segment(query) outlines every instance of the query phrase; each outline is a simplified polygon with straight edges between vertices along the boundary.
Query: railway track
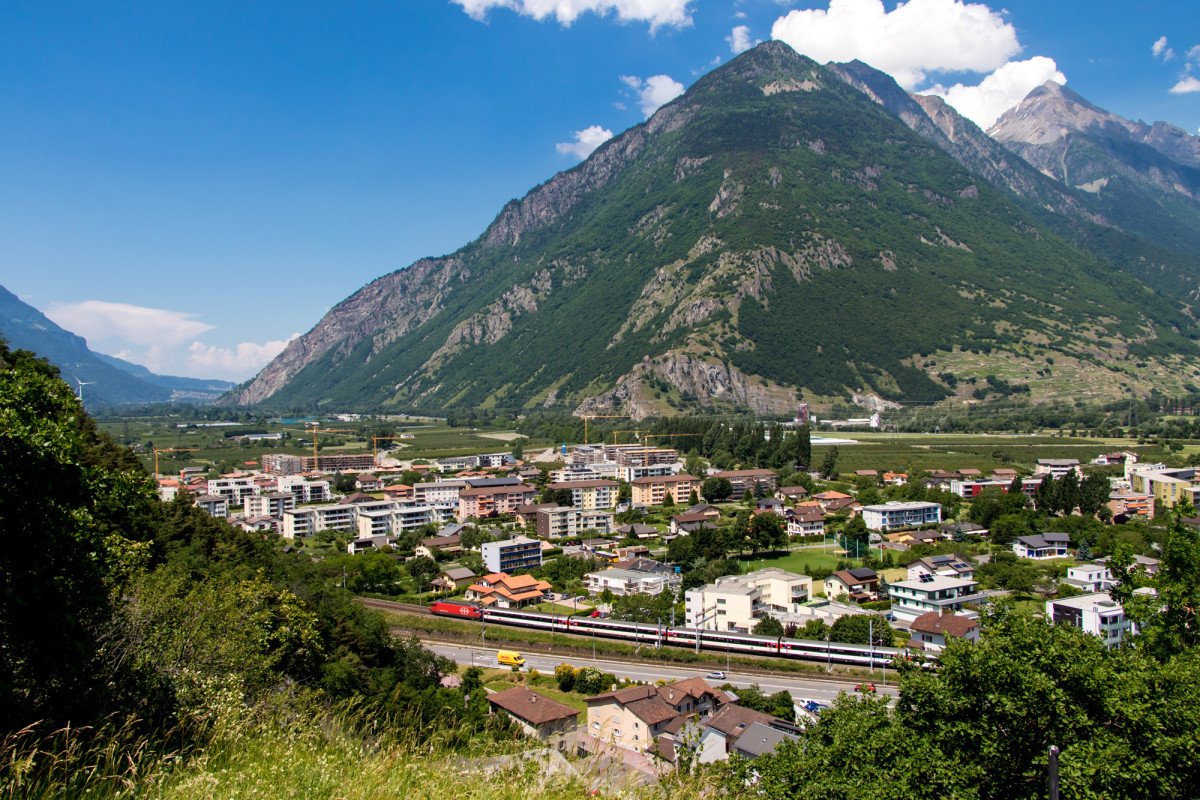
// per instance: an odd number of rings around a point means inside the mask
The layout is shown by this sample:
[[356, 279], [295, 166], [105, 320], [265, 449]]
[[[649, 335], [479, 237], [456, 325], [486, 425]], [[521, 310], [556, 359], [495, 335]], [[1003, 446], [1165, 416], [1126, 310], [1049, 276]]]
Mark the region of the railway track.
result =
[[[871, 673], [868, 669], [842, 666], [834, 673], [780, 671], [753, 665], [745, 660], [758, 661], [760, 657], [750, 654], [740, 654], [741, 661], [739, 671], [749, 675], [778, 678], [801, 678], [808, 680], [843, 684], [849, 681], [860, 680]], [[412, 614], [436, 617], [427, 606], [359, 597], [355, 598], [366, 607], [385, 612]], [[557, 651], [552, 646], [535, 643], [521, 642], [521, 649], [526, 652], [544, 655], [562, 655], [561, 649]], [[565, 632], [555, 632], [555, 636], [567, 638], [584, 650], [591, 648], [592, 636]], [[645, 664], [644, 659], [606, 651], [605, 658], [609, 660]], [[447, 634], [426, 632], [423, 638], [431, 643], [446, 644], [462, 644], [441, 639]], [[698, 667], [695, 662], [662, 660], [663, 665]], [[393, 625], [392, 632], [401, 632], [410, 630]], [[496, 626], [492, 630], [503, 630], [503, 626]], [[890, 682], [877, 680], [882, 686]]]

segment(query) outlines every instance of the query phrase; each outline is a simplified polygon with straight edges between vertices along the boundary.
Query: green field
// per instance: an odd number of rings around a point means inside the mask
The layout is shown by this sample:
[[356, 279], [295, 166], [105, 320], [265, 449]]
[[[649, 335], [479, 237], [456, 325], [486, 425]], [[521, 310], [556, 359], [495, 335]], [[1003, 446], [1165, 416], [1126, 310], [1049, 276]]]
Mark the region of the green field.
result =
[[[1074, 458], [1085, 464], [1097, 455], [1126, 449], [1158, 459], [1164, 454], [1160, 446], [1139, 446], [1135, 440], [1072, 437], [960, 434], [900, 434], [876, 432], [864, 433], [834, 434], [859, 442], [851, 445], [838, 445], [837, 468], [843, 475], [864, 469], [905, 472], [975, 468], [987, 474], [995, 468], [1008, 467], [1031, 473], [1037, 460], [1051, 458]], [[821, 464], [830, 446], [813, 444], [812, 464]]]

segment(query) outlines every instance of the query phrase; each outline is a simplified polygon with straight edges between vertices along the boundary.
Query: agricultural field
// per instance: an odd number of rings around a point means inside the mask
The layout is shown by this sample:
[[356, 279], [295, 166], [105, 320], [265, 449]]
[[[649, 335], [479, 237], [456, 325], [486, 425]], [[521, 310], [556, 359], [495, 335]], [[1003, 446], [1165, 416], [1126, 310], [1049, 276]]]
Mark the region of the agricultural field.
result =
[[[987, 473], [999, 467], [1008, 467], [1031, 473], [1037, 460], [1051, 458], [1074, 458], [1085, 464], [1097, 455], [1120, 450], [1129, 450], [1154, 460], [1166, 455], [1160, 445], [1138, 445], [1134, 439], [1095, 438], [1043, 435], [918, 434], [873, 432], [855, 433], [838, 434], [859, 443], [851, 445], [838, 445], [837, 469], [842, 475], [864, 469], [905, 472], [975, 468]], [[813, 443], [813, 464], [821, 464], [831, 446]]]
[[[305, 420], [257, 420], [242, 414], [229, 420], [232, 424], [215, 425], [204, 419], [191, 420], [180, 416], [107, 416], [97, 420], [99, 426], [121, 443], [133, 447], [148, 470], [154, 469], [154, 450], [159, 449], [159, 469], [167, 474], [188, 466], [199, 466], [227, 471], [256, 464], [265, 453], [313, 454], [313, 436]], [[442, 420], [395, 418], [382, 419], [371, 418], [352, 422], [321, 420], [321, 427], [330, 432], [318, 436], [318, 454], [357, 453], [370, 452], [375, 444], [381, 448], [400, 446], [394, 456], [405, 460], [437, 458], [512, 449], [514, 439], [525, 438], [504, 429], [449, 428]], [[281, 439], [258, 442], [245, 439], [246, 434], [283, 434]], [[398, 436], [403, 433], [413, 435], [411, 439], [372, 442], [371, 436]], [[552, 442], [533, 443], [546, 447]]]

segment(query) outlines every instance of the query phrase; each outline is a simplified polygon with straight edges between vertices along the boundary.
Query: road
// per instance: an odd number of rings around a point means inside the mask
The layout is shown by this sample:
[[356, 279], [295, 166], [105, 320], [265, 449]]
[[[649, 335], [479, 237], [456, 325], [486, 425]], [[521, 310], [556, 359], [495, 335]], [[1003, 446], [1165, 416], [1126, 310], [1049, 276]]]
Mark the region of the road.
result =
[[[835, 680], [773, 677], [742, 674], [735, 669], [726, 672], [725, 681], [710, 681], [715, 684], [729, 683], [736, 687], [747, 687], [756, 682], [765, 694], [772, 694], [785, 689], [797, 700], [815, 700], [829, 705], [841, 691], [853, 692], [856, 683]], [[705, 677], [709, 671], [668, 664], [639, 664], [621, 661], [583, 659], [575, 657], [567, 660], [574, 667], [596, 666], [621, 678], [649, 681]], [[426, 641], [426, 647], [464, 666], [496, 667], [496, 648]], [[553, 674], [554, 668], [565, 662], [563, 657], [525, 653], [526, 669], [534, 669], [543, 674]], [[883, 676], [877, 672], [877, 686], [879, 691], [895, 697], [896, 693], [895, 685], [882, 686], [878, 681]]]

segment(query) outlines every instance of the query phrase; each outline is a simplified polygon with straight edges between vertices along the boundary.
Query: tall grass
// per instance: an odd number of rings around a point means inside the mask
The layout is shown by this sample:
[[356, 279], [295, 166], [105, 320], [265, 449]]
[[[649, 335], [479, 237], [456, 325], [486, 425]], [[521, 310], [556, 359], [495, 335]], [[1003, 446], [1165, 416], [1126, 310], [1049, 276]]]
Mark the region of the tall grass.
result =
[[624, 783], [605, 788], [606, 779], [591, 771], [593, 764], [585, 761], [563, 771], [547, 771], [544, 748], [514, 733], [480, 732], [438, 723], [420, 729], [413, 720], [378, 718], [353, 705], [331, 710], [280, 707], [249, 710], [223, 719], [208, 729], [206, 742], [189, 749], [166, 750], [161, 745], [165, 738], [141, 733], [135, 720], [101, 729], [66, 729], [40, 734], [34, 725], [0, 739], [0, 798], [144, 798], [168, 800], [210, 800], [214, 798], [302, 798], [316, 800], [374, 800], [378, 798], [524, 800], [556, 800], [580, 797], [597, 788], [619, 789], [624, 796], [658, 796], [669, 785], [672, 797], [698, 797], [705, 786], [700, 778], [669, 779], [661, 788]]

